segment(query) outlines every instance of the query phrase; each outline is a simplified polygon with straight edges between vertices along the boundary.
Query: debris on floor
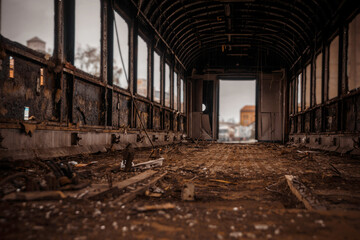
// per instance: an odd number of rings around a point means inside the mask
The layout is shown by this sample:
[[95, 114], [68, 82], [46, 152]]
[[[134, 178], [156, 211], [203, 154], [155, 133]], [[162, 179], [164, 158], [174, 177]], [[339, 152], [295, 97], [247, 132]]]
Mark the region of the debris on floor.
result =
[[134, 149], [133, 165], [129, 172], [120, 166], [123, 159], [121, 152], [113, 152], [53, 159], [45, 161], [36, 160], [24, 161], [6, 159], [0, 160], [0, 234], [3, 239], [46, 239], [53, 238], [55, 232], [60, 239], [112, 239], [116, 238], [131, 239], [251, 239], [356, 239], [360, 232], [360, 167], [359, 160], [352, 156], [342, 156], [325, 152], [307, 153], [308, 149], [268, 143], [240, 144], [228, 144], [206, 143], [200, 141], [195, 144], [184, 144], [163, 146], [160, 158], [151, 158], [152, 149]]

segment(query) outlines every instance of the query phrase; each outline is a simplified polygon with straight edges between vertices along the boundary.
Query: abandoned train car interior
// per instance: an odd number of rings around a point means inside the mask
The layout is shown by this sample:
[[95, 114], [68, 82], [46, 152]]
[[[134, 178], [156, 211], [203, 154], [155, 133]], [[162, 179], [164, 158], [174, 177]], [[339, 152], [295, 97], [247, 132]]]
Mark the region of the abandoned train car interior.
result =
[[360, 233], [360, 1], [353, 0], [0, 0], [0, 239], [246, 239], [359, 239]]

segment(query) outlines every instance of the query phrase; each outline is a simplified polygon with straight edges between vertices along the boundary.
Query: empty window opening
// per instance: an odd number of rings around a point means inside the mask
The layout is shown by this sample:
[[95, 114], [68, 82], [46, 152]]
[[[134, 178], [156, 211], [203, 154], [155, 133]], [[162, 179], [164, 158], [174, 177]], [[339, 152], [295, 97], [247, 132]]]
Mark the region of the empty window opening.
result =
[[181, 107], [180, 111], [184, 113], [185, 111], [185, 83], [183, 79], [180, 79], [180, 107]]
[[328, 99], [332, 99], [338, 96], [338, 82], [339, 72], [338, 74], [339, 68], [339, 36], [338, 36], [333, 39], [333, 40], [330, 45], [329, 54], [329, 86]]
[[148, 48], [147, 44], [143, 39], [142, 37], [138, 36], [138, 47], [137, 68], [137, 93], [142, 96], [147, 97], [147, 87], [148, 79], [147, 81], [148, 59]]
[[156, 52], [154, 52], [154, 58], [153, 77], [153, 100], [156, 102], [160, 102], [161, 80], [161, 59], [158, 53]]
[[321, 104], [322, 102], [322, 53], [321, 53], [317, 55], [315, 63], [316, 64], [315, 67], [316, 68], [315, 75], [316, 79], [315, 84], [316, 93], [315, 98], [316, 104]]
[[305, 87], [305, 109], [309, 108], [310, 106], [310, 101], [311, 91], [310, 93], [311, 87], [311, 64], [308, 64], [306, 67], [306, 73], [305, 78], [306, 76]]
[[255, 111], [256, 107], [255, 97], [256, 93], [256, 80], [243, 80], [239, 81], [229, 80], [220, 80], [219, 127], [219, 141], [240, 141], [242, 142], [255, 141], [256, 115]]
[[1, 8], [1, 35], [39, 52], [52, 55], [54, 47], [54, 1], [44, 0], [0, 0]]
[[177, 110], [178, 110], [178, 76], [176, 72], [174, 72], [174, 81], [173, 79], [174, 83], [174, 109]]
[[301, 112], [302, 108], [301, 109], [302, 99], [302, 73], [300, 73], [297, 78], [297, 112]]
[[88, 73], [98, 77], [100, 76], [100, 25], [101, 21], [100, 14], [100, 0], [76, 0], [75, 11], [75, 60], [74, 65], [78, 68]]
[[168, 64], [166, 62], [165, 67], [165, 74], [164, 72], [165, 78], [164, 88], [165, 90], [165, 105], [166, 107], [170, 107], [170, 68]]
[[349, 91], [360, 87], [360, 14], [358, 14], [354, 20], [349, 24], [348, 41], [348, 52], [347, 67], [348, 87]]
[[[116, 25], [114, 23], [113, 46], [113, 84], [119, 87], [126, 89], [128, 88], [128, 81], [127, 77], [129, 76], [129, 37], [129, 30], [127, 22], [118, 14], [116, 12], [115, 17]], [[121, 50], [122, 60], [121, 58], [119, 50], [119, 44]], [[117, 39], [116, 30], [117, 26], [117, 31], [119, 39]]]

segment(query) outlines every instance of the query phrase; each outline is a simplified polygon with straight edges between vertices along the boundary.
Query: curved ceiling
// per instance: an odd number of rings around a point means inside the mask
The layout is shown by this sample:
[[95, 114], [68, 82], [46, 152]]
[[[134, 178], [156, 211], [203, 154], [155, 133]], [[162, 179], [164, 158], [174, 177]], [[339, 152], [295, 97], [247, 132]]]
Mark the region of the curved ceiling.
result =
[[315, 36], [331, 19], [344, 1], [336, 0], [206, 0], [130, 0], [145, 19], [157, 32], [187, 69], [191, 68], [199, 62], [205, 54], [210, 54], [234, 57], [248, 57], [264, 50], [270, 52], [271, 56], [280, 59], [287, 66], [291, 66], [307, 47], [310, 46]]

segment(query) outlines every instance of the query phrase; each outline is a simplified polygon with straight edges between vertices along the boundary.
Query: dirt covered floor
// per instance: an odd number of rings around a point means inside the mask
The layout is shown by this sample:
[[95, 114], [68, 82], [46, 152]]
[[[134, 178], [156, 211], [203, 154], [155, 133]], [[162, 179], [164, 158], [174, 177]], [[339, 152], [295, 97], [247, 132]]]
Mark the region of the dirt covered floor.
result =
[[[137, 168], [136, 171], [126, 172], [119, 168], [122, 158], [122, 152], [113, 152], [67, 158], [54, 159], [53, 163], [72, 166], [72, 173], [76, 173], [76, 181], [58, 183], [48, 175], [54, 170], [44, 161], [12, 161], [8, 159], [1, 161], [0, 192], [3, 199], [28, 190], [61, 190], [62, 194], [51, 197], [55, 200], [20, 200], [1, 200], [0, 205], [0, 239], [72, 239], [76, 240], [95, 239], [274, 239], [360, 239], [360, 159], [349, 156], [345, 156], [282, 145], [260, 143], [246, 144], [197, 143], [163, 147], [159, 154], [164, 158], [162, 166], [148, 166], [152, 169]], [[309, 210], [294, 194], [284, 176], [292, 175], [313, 195], [315, 210]], [[184, 201], [181, 196], [185, 185], [191, 186], [195, 186], [195, 201]], [[148, 161], [151, 150], [135, 150], [135, 164]], [[19, 176], [9, 180], [15, 173]], [[51, 178], [55, 183], [50, 187]], [[97, 192], [93, 193], [95, 187]]]

